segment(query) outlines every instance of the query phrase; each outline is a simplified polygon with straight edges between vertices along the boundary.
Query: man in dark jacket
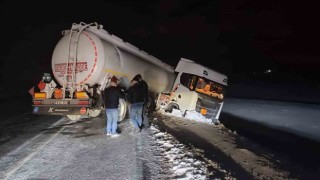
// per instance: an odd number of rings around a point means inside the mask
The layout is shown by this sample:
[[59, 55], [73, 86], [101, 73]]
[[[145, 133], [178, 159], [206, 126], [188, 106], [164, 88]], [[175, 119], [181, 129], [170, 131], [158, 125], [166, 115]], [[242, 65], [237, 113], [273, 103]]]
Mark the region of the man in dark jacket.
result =
[[105, 89], [104, 94], [105, 110], [106, 108], [107, 122], [106, 129], [107, 135], [111, 135], [111, 137], [116, 137], [120, 135], [117, 132], [117, 126], [119, 115], [118, 107], [119, 103], [119, 98], [124, 98], [124, 96], [121, 91], [117, 86], [117, 79], [114, 75], [111, 79], [110, 85], [109, 87]]
[[143, 87], [141, 83], [139, 83], [139, 79], [136, 77], [134, 77], [131, 82], [131, 85], [129, 89], [128, 90], [127, 96], [128, 100], [130, 103], [130, 117], [132, 122], [135, 129], [135, 133], [140, 132], [142, 127], [142, 114], [143, 106], [145, 99], [144, 87]]
[[141, 74], [137, 74], [134, 78], [139, 80], [137, 81], [142, 85], [143, 89], [144, 97], [144, 101], [142, 113], [142, 127], [148, 128], [150, 126], [149, 121], [147, 117], [147, 105], [149, 100], [148, 85], [142, 78]]

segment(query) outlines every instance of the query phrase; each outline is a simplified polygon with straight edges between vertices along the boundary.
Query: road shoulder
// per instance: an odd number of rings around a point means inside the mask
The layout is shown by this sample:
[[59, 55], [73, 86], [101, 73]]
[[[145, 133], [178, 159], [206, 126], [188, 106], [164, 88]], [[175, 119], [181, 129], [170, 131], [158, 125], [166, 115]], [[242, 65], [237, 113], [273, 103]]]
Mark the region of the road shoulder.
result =
[[160, 126], [162, 130], [170, 133], [183, 143], [185, 143], [195, 147], [201, 149], [206, 157], [213, 161], [218, 162], [219, 166], [224, 166], [224, 168], [234, 172], [233, 176], [242, 179], [294, 179], [287, 170], [281, 169], [273, 158], [272, 155], [253, 144], [247, 143], [239, 136], [233, 133], [222, 125], [212, 125], [184, 119], [185, 118], [171, 117], [158, 112], [151, 115], [152, 122]]

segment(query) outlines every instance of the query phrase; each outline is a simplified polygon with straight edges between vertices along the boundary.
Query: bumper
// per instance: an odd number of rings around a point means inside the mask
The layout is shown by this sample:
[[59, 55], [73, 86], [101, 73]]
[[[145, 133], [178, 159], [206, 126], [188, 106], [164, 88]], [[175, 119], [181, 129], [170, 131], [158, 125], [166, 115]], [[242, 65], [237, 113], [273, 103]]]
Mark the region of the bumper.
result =
[[43, 115], [87, 115], [88, 113], [88, 107], [82, 106], [72, 107], [50, 106], [33, 106], [32, 114]]

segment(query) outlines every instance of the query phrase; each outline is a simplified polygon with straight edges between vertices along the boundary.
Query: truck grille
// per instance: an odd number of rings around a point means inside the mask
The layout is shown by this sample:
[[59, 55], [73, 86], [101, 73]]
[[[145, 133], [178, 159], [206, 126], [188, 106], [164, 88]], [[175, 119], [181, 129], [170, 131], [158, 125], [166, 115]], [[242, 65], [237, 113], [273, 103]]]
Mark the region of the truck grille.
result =
[[215, 119], [216, 115], [217, 115], [221, 105], [222, 101], [216, 98], [207, 96], [205, 95], [199, 94], [199, 97], [197, 101], [196, 107], [196, 111], [199, 112], [202, 110], [200, 109], [206, 109], [206, 114], [204, 116], [209, 119]]

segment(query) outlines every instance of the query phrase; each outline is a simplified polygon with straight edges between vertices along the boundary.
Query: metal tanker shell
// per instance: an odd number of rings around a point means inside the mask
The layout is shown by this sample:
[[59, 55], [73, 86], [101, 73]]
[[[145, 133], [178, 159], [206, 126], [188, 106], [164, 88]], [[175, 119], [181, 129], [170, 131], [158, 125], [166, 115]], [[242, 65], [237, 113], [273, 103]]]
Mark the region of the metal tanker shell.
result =
[[[59, 84], [62, 85], [66, 78], [68, 78], [68, 75], [72, 75], [72, 71], [74, 64], [76, 73], [75, 80], [75, 85], [84, 84], [88, 84], [92, 85], [99, 82], [100, 78], [100, 75], [103, 71], [105, 60], [104, 58], [105, 56], [103, 44], [99, 38], [95, 35], [89, 32], [83, 31], [80, 35], [78, 40], [77, 47], [70, 46], [70, 55], [69, 52], [69, 33], [60, 39], [54, 50], [52, 58], [52, 70], [55, 77]], [[77, 57], [77, 61], [76, 63], [71, 59], [75, 59], [75, 53]], [[71, 37], [76, 39], [76, 34]], [[77, 49], [75, 52], [75, 47]], [[69, 58], [69, 63], [67, 62]]]
[[[106, 75], [111, 78], [115, 74], [123, 86], [128, 89], [131, 79], [137, 74], [141, 74], [148, 84], [149, 86], [149, 90], [153, 92], [161, 92], [170, 90], [171, 87], [175, 78], [174, 72], [169, 71], [164, 67], [151, 62], [142, 57], [130, 52], [112, 40], [120, 40], [112, 36], [101, 30], [94, 30], [94, 32], [88, 31], [91, 29], [81, 32], [77, 46], [77, 61], [75, 70], [75, 85], [83, 84], [87, 84], [91, 85], [104, 83], [104, 79]], [[70, 47], [70, 56], [69, 53], [69, 33], [67, 33], [58, 43], [55, 48], [52, 59], [52, 67], [53, 73], [59, 84], [62, 85], [68, 77], [66, 74], [71, 71], [74, 63], [69, 63], [69, 71], [67, 71], [67, 60], [75, 56], [72, 44]], [[75, 33], [75, 37], [71, 36], [75, 38], [77, 33]], [[110, 39], [106, 37], [113, 37]]]

